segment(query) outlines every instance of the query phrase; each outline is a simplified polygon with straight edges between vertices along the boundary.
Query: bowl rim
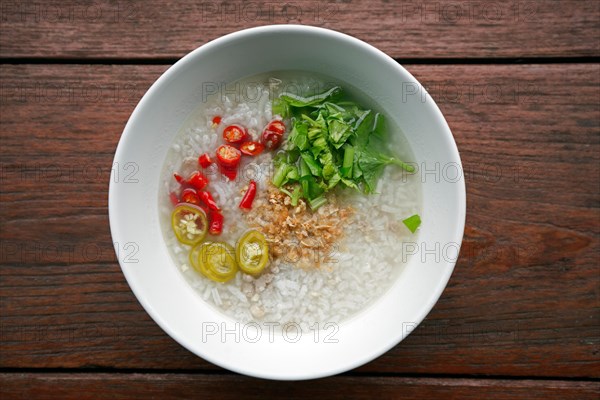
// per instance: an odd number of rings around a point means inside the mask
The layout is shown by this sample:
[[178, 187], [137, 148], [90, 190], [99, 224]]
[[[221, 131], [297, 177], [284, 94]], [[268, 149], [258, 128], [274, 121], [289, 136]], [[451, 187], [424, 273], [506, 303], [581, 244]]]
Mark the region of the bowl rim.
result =
[[[380, 57], [386, 62], [411, 78], [423, 92], [428, 93], [417, 79], [400, 64], [384, 52], [369, 44], [352, 36], [334, 30], [307, 25], [280, 24], [249, 28], [227, 34], [204, 44], [188, 53], [171, 66], [150, 86], [134, 109], [125, 126], [116, 149], [113, 164], [122, 158], [126, 142], [132, 129], [133, 121], [137, 120], [148, 102], [152, 99], [159, 88], [173, 78], [183, 66], [206, 51], [240, 39], [262, 34], [293, 33], [317, 34], [344, 41]], [[230, 362], [218, 359], [193, 348], [175, 330], [171, 328], [149, 303], [149, 301], [126, 268], [122, 265], [121, 258], [117, 257], [122, 271], [135, 297], [152, 319], [172, 338], [189, 351], [214, 364], [235, 372], [250, 376], [278, 380], [300, 380], [320, 378], [333, 375], [359, 367], [379, 357], [401, 342], [410, 332], [400, 332], [390, 336], [390, 340], [380, 346], [377, 350], [363, 356], [354, 358], [353, 362], [347, 363], [323, 372], [312, 373], [310, 372], [298, 373], [293, 376], [264, 373], [242, 368]], [[428, 302], [420, 306], [415, 328], [425, 319], [441, 296], [454, 270], [458, 257], [454, 260], [445, 262], [447, 266], [440, 275], [438, 283]], [[457, 188], [458, 221], [452, 237], [461, 247], [463, 238], [466, 216], [466, 189], [464, 177], [457, 182], [461, 186]], [[120, 223], [115, 213], [118, 186], [112, 177], [109, 184], [108, 205], [110, 230], [117, 254], [119, 250], [117, 247]], [[444, 135], [445, 143], [453, 158], [462, 169], [462, 164], [456, 143], [447, 122], [433, 98], [429, 96], [427, 101], [431, 101], [431, 109], [445, 129]]]

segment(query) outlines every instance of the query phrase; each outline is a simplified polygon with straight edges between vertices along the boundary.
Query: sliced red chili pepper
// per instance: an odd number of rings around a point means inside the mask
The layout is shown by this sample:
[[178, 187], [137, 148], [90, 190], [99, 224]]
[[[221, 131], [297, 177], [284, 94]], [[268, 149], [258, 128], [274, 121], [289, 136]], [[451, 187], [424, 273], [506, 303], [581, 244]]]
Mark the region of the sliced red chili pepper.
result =
[[234, 181], [236, 179], [237, 175], [237, 167], [232, 167], [220, 166], [220, 170], [221, 174], [227, 177], [230, 181]]
[[256, 195], [257, 187], [255, 181], [251, 180], [249, 184], [248, 189], [242, 199], [239, 205], [239, 208], [245, 211], [249, 211], [252, 207], [252, 204]]
[[220, 235], [222, 232], [224, 218], [222, 214], [217, 211], [213, 211], [209, 213], [209, 233], [213, 235]]
[[283, 135], [273, 131], [268, 130], [264, 130], [262, 134], [262, 142], [267, 149], [270, 150], [276, 149], [281, 144], [283, 137]]
[[188, 178], [186, 182], [198, 190], [201, 190], [208, 185], [209, 181], [208, 178], [198, 171], [194, 171]]
[[179, 202], [179, 200], [176, 193], [174, 192], [170, 192], [169, 195], [170, 200], [173, 206], [176, 206]]
[[[206, 204], [205, 204], [201, 201], [196, 205], [197, 207], [202, 209], [208, 217], [210, 211]], [[200, 197], [199, 195], [198, 193], [198, 197]]]
[[225, 128], [223, 132], [223, 137], [226, 142], [233, 144], [237, 144], [241, 143], [245, 141], [248, 135], [247, 130], [243, 127], [239, 125], [235, 124], [234, 125], [230, 125]]
[[184, 178], [180, 175], [177, 173], [175, 173], [173, 174], [176, 181], [181, 184], [185, 184], [186, 182]]
[[210, 210], [215, 211], [220, 211], [220, 209], [210, 193], [206, 191], [201, 191], [199, 194], [199, 198], [207, 205]]
[[248, 141], [249, 142], [244, 142], [240, 147], [240, 149], [241, 153], [250, 156], [255, 156], [259, 154], [264, 150], [264, 146], [263, 144], [258, 142]]
[[217, 153], [217, 159], [220, 165], [228, 167], [236, 167], [239, 165], [241, 158], [241, 152], [236, 148], [230, 145], [225, 144], [220, 146], [217, 150], [216, 155]]
[[267, 124], [262, 133], [261, 139], [266, 148], [270, 150], [277, 148], [281, 143], [283, 139], [283, 136], [286, 130], [285, 124], [280, 119], [274, 119]]
[[212, 120], [213, 127], [215, 127], [220, 124], [221, 120], [222, 120], [221, 116], [217, 116], [219, 115], [215, 116], [214, 116]]
[[266, 127], [265, 126], [265, 130], [269, 130], [276, 133], [283, 135], [285, 133], [286, 129], [285, 125], [282, 120], [276, 119], [268, 123]]
[[217, 150], [217, 158], [220, 168], [221, 173], [226, 176], [231, 180], [235, 180], [237, 173], [237, 168], [240, 162], [241, 158], [241, 152], [233, 146], [229, 145], [221, 145]]
[[203, 168], [208, 168], [213, 162], [209, 155], [206, 153], [205, 153], [200, 156], [199, 157], [198, 161], [200, 166]]
[[200, 205], [200, 199], [198, 194], [196, 190], [192, 188], [187, 188], [182, 191], [181, 196], [181, 202], [187, 203], [189, 204]]

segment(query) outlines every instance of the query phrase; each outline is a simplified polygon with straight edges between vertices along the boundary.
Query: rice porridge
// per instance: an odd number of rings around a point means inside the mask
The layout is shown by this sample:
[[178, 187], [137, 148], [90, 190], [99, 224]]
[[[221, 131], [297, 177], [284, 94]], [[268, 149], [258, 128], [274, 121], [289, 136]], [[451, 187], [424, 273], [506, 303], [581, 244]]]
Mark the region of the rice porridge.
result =
[[[241, 323], [258, 322], [297, 323], [304, 331], [315, 324], [338, 323], [363, 310], [385, 293], [401, 273], [408, 260], [402, 249], [403, 243], [417, 241], [421, 212], [421, 182], [401, 161], [416, 162], [400, 129], [377, 105], [350, 85], [325, 77], [297, 71], [281, 71], [250, 77], [222, 87], [203, 101], [182, 126], [170, 148], [162, 172], [159, 210], [163, 234], [175, 265], [202, 299], [221, 312]], [[199, 197], [198, 209], [205, 227], [201, 242], [185, 245], [174, 229], [181, 217], [173, 218], [174, 208], [181, 203], [196, 204]], [[206, 247], [206, 243], [221, 243], [220, 254], [229, 260], [211, 274], [192, 262]], [[263, 261], [255, 261], [252, 270], [236, 264], [247, 250], [264, 253]], [[247, 232], [258, 232], [251, 246], [239, 250], [240, 242]], [[234, 168], [221, 156], [239, 160]], [[196, 237], [194, 228], [188, 235], [191, 243]], [[239, 157], [243, 143], [250, 143]], [[198, 176], [207, 180], [195, 185]], [[232, 126], [240, 128], [236, 131], [225, 130]], [[220, 147], [229, 146], [230, 155]], [[388, 136], [382, 138], [383, 128]]]

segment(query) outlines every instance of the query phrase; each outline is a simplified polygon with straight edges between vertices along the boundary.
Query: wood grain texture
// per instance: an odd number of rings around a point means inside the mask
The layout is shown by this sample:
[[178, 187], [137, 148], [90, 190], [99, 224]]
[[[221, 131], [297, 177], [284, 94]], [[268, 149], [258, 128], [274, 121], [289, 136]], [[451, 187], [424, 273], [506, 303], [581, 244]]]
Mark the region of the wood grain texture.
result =
[[256, 26], [287, 23], [314, 25], [338, 30], [365, 40], [396, 58], [420, 58], [575, 57], [600, 55], [600, 25], [600, 3], [595, 1], [543, 0], [485, 1], [481, 2], [424, 0], [317, 1], [309, 0], [280, 2], [268, 1], [179, 1], [151, 0], [147, 1], [111, 0], [79, 1], [75, 2], [15, 0], [2, 3], [1, 12], [0, 56], [35, 58], [178, 58], [210, 40], [241, 29]]
[[[468, 203], [466, 236], [459, 261], [445, 293], [424, 323], [400, 345], [358, 371], [373, 373], [473, 374], [600, 378], [600, 275], [598, 269], [600, 201], [600, 68], [597, 64], [550, 65], [406, 66], [430, 90], [452, 128], [466, 169]], [[148, 318], [130, 291], [116, 263], [108, 227], [107, 190], [113, 154], [123, 126], [140, 96], [167, 66], [5, 65], [0, 67], [1, 84], [0, 229], [0, 368], [75, 368], [86, 367], [208, 370], [218, 368], [185, 351]], [[391, 380], [391, 387], [405, 389], [404, 383]], [[44, 382], [46, 378], [23, 376]]]
[[538, 400], [596, 400], [600, 394], [600, 384], [596, 382], [530, 381], [486, 380], [377, 377], [338, 377], [310, 382], [280, 382], [261, 380], [240, 376], [181, 374], [24, 374], [0, 374], [0, 395], [13, 399], [41, 398], [46, 399], [133, 399], [164, 398], [185, 399], [199, 396], [203, 399], [261, 399], [272, 398], [305, 399], [309, 396], [330, 399], [347, 399], [350, 392], [353, 399], [372, 399], [376, 398], [414, 400], [421, 399], [434, 400], [473, 399], [492, 398], [496, 400], [513, 400], [517, 399]]

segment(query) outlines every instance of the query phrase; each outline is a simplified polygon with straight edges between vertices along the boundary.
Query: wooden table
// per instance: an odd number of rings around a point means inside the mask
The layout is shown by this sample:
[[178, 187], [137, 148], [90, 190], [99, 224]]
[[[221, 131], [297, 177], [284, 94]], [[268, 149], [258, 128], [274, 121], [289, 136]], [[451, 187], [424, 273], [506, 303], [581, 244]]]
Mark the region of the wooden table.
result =
[[[109, 0], [53, 2], [5, 1], [1, 2], [0, 69], [1, 134], [0, 387], [1, 398], [141, 398], [154, 397], [247, 398], [288, 397], [440, 399], [599, 399], [600, 386], [600, 67], [595, 58], [600, 54], [600, 2], [579, 0], [439, 1], [392, 1], [186, 2]], [[130, 290], [116, 262], [108, 226], [107, 192], [113, 153], [127, 119], [143, 93], [177, 58], [216, 37], [247, 27], [286, 22], [316, 25], [339, 30], [371, 43], [398, 60], [428, 88], [449, 122], [463, 159], [467, 183], [468, 212], [464, 244], [456, 269], [441, 299], [420, 327], [403, 342], [375, 361], [339, 376], [312, 382], [281, 383], [254, 379], [230, 373], [191, 354], [166, 335], [146, 314]]]

